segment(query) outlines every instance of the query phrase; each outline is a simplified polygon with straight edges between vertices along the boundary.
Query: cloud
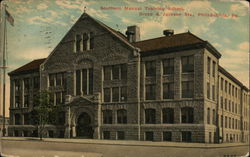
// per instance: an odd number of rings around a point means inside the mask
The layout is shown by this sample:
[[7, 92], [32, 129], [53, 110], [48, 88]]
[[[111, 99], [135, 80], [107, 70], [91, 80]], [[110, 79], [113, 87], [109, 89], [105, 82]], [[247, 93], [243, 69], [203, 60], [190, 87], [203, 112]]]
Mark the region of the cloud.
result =
[[44, 3], [42, 3], [38, 5], [37, 8], [37, 9], [42, 10], [47, 9], [49, 7]]
[[246, 51], [231, 49], [225, 49], [227, 50], [223, 51], [223, 56], [220, 60], [220, 64], [221, 66], [226, 68], [234, 76], [244, 84], [244, 85], [249, 86], [249, 61], [248, 52]]
[[50, 51], [49, 49], [43, 48], [37, 48], [33, 47], [35, 48], [31, 48], [27, 50], [23, 50], [23, 52], [17, 53], [16, 52], [15, 58], [20, 59], [20, 58], [26, 60], [30, 60], [28, 61], [41, 58], [45, 58], [49, 55]]
[[245, 41], [247, 42], [244, 42], [240, 43], [237, 47], [242, 50], [247, 50], [248, 52], [249, 48], [249, 42]]
[[248, 13], [248, 7], [245, 6], [244, 3], [240, 3], [242, 4], [233, 4], [230, 6], [230, 10], [232, 13], [236, 13], [241, 16], [246, 16]]

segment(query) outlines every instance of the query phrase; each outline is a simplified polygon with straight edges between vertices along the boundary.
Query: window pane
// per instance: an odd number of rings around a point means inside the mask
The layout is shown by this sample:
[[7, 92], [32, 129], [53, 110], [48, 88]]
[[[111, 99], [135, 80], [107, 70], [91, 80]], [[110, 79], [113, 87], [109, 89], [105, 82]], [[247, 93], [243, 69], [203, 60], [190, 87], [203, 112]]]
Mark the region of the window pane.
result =
[[82, 91], [84, 95], [87, 95], [88, 94], [87, 89], [87, 83], [88, 85], [87, 80], [87, 76], [88, 78], [87, 73], [87, 69], [83, 69], [82, 72]]
[[163, 132], [163, 141], [172, 141], [172, 133], [170, 132]]
[[76, 35], [76, 51], [80, 51], [81, 39], [82, 41], [81, 35], [77, 34], [79, 35]]
[[81, 73], [80, 70], [76, 70], [76, 93], [77, 95], [81, 95], [81, 93], [80, 89], [81, 91], [80, 87], [81, 83], [80, 84], [81, 80], [81, 75], [80, 77]]
[[118, 102], [119, 100], [119, 88], [118, 87], [114, 87], [113, 89], [112, 87], [112, 102]]
[[119, 65], [116, 65], [112, 66], [112, 79], [114, 80], [119, 79], [119, 70], [120, 66]]
[[155, 85], [146, 85], [146, 100], [155, 100]]
[[126, 80], [127, 78], [127, 64], [122, 64], [121, 67], [121, 78], [122, 80]]
[[146, 76], [155, 76], [156, 74], [156, 62], [154, 61], [147, 61], [145, 64], [146, 72]]
[[163, 73], [164, 75], [169, 74], [173, 74], [174, 72], [174, 59], [172, 58], [168, 59], [163, 60]]
[[110, 88], [104, 88], [104, 102], [110, 102]]
[[174, 122], [174, 110], [171, 108], [164, 108], [162, 111], [162, 117], [163, 115], [162, 120], [163, 118], [163, 123], [169, 123], [173, 124]]
[[111, 80], [111, 66], [104, 66], [104, 80]]
[[120, 101], [127, 101], [127, 87], [121, 87], [121, 96]]
[[156, 117], [155, 113], [155, 109], [145, 109], [145, 123], [148, 124], [155, 124], [156, 120], [155, 122], [155, 115]]
[[93, 92], [93, 69], [89, 69], [89, 94], [91, 94], [92, 96]]
[[163, 86], [163, 99], [173, 99], [174, 97], [174, 85], [173, 84], [175, 83], [164, 83]]
[[93, 49], [94, 47], [94, 33], [92, 32], [90, 32], [90, 49]]

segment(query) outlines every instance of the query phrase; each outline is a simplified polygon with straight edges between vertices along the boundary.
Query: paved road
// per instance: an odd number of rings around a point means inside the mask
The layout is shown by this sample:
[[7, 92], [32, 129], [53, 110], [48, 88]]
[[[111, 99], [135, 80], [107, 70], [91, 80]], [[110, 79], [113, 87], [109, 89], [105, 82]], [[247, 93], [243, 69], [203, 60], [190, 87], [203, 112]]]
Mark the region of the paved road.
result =
[[192, 148], [187, 148], [188, 146], [192, 146], [192, 144], [186, 144], [186, 147], [182, 147], [168, 146], [165, 143], [161, 146], [158, 144], [155, 145], [153, 141], [151, 145], [146, 145], [150, 142], [145, 143], [145, 145], [127, 144], [124, 142], [121, 144], [112, 141], [106, 142], [92, 142], [82, 143], [76, 142], [52, 141], [22, 140], [2, 140], [2, 149], [5, 154], [17, 155], [20, 157], [102, 157], [100, 156], [107, 157], [184, 157], [223, 157], [226, 155], [234, 155], [238, 156], [245, 155], [248, 151], [248, 146], [240, 146], [236, 147], [232, 146], [203, 148], [202, 147]]

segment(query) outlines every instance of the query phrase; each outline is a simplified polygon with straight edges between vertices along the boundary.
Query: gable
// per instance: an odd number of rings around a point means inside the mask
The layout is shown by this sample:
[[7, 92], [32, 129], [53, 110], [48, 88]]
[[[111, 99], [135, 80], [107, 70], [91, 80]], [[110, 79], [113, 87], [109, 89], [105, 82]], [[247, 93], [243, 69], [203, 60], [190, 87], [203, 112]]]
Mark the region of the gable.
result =
[[[120, 34], [111, 28], [87, 15], [89, 14], [84, 13], [77, 21], [60, 42], [52, 52], [43, 64], [44, 68], [42, 69], [47, 70], [52, 69], [53, 64], [63, 63], [64, 67], [65, 68], [74, 66], [76, 58], [81, 56], [85, 56], [94, 62], [100, 59], [102, 61], [106, 61], [113, 58], [116, 60], [120, 58], [126, 60], [128, 59], [128, 55], [132, 56], [132, 53], [135, 48], [130, 44], [122, 34]], [[90, 34], [94, 35], [93, 36], [93, 45], [94, 45], [93, 49], [84, 50], [84, 45], [86, 34], [88, 35], [86, 40], [90, 40]], [[80, 46], [80, 52], [78, 46], [77, 48], [76, 42], [78, 42], [78, 37], [81, 37]], [[129, 55], [126, 51], [131, 53]], [[87, 46], [90, 47], [90, 45]]]

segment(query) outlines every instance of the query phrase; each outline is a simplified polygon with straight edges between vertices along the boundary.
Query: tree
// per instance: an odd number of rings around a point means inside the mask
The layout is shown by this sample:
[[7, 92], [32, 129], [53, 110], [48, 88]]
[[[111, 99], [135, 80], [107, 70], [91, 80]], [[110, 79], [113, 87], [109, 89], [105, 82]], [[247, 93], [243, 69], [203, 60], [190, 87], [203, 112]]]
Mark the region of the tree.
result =
[[58, 105], [54, 105], [53, 101], [50, 100], [52, 100], [50, 97], [50, 92], [49, 92], [45, 90], [44, 91], [40, 91], [34, 98], [34, 105], [33, 110], [31, 113], [31, 120], [33, 124], [37, 126], [38, 134], [40, 138], [41, 141], [45, 132], [45, 128], [47, 124], [56, 124], [57, 118], [56, 116], [58, 115], [57, 113], [59, 112], [60, 108]]

